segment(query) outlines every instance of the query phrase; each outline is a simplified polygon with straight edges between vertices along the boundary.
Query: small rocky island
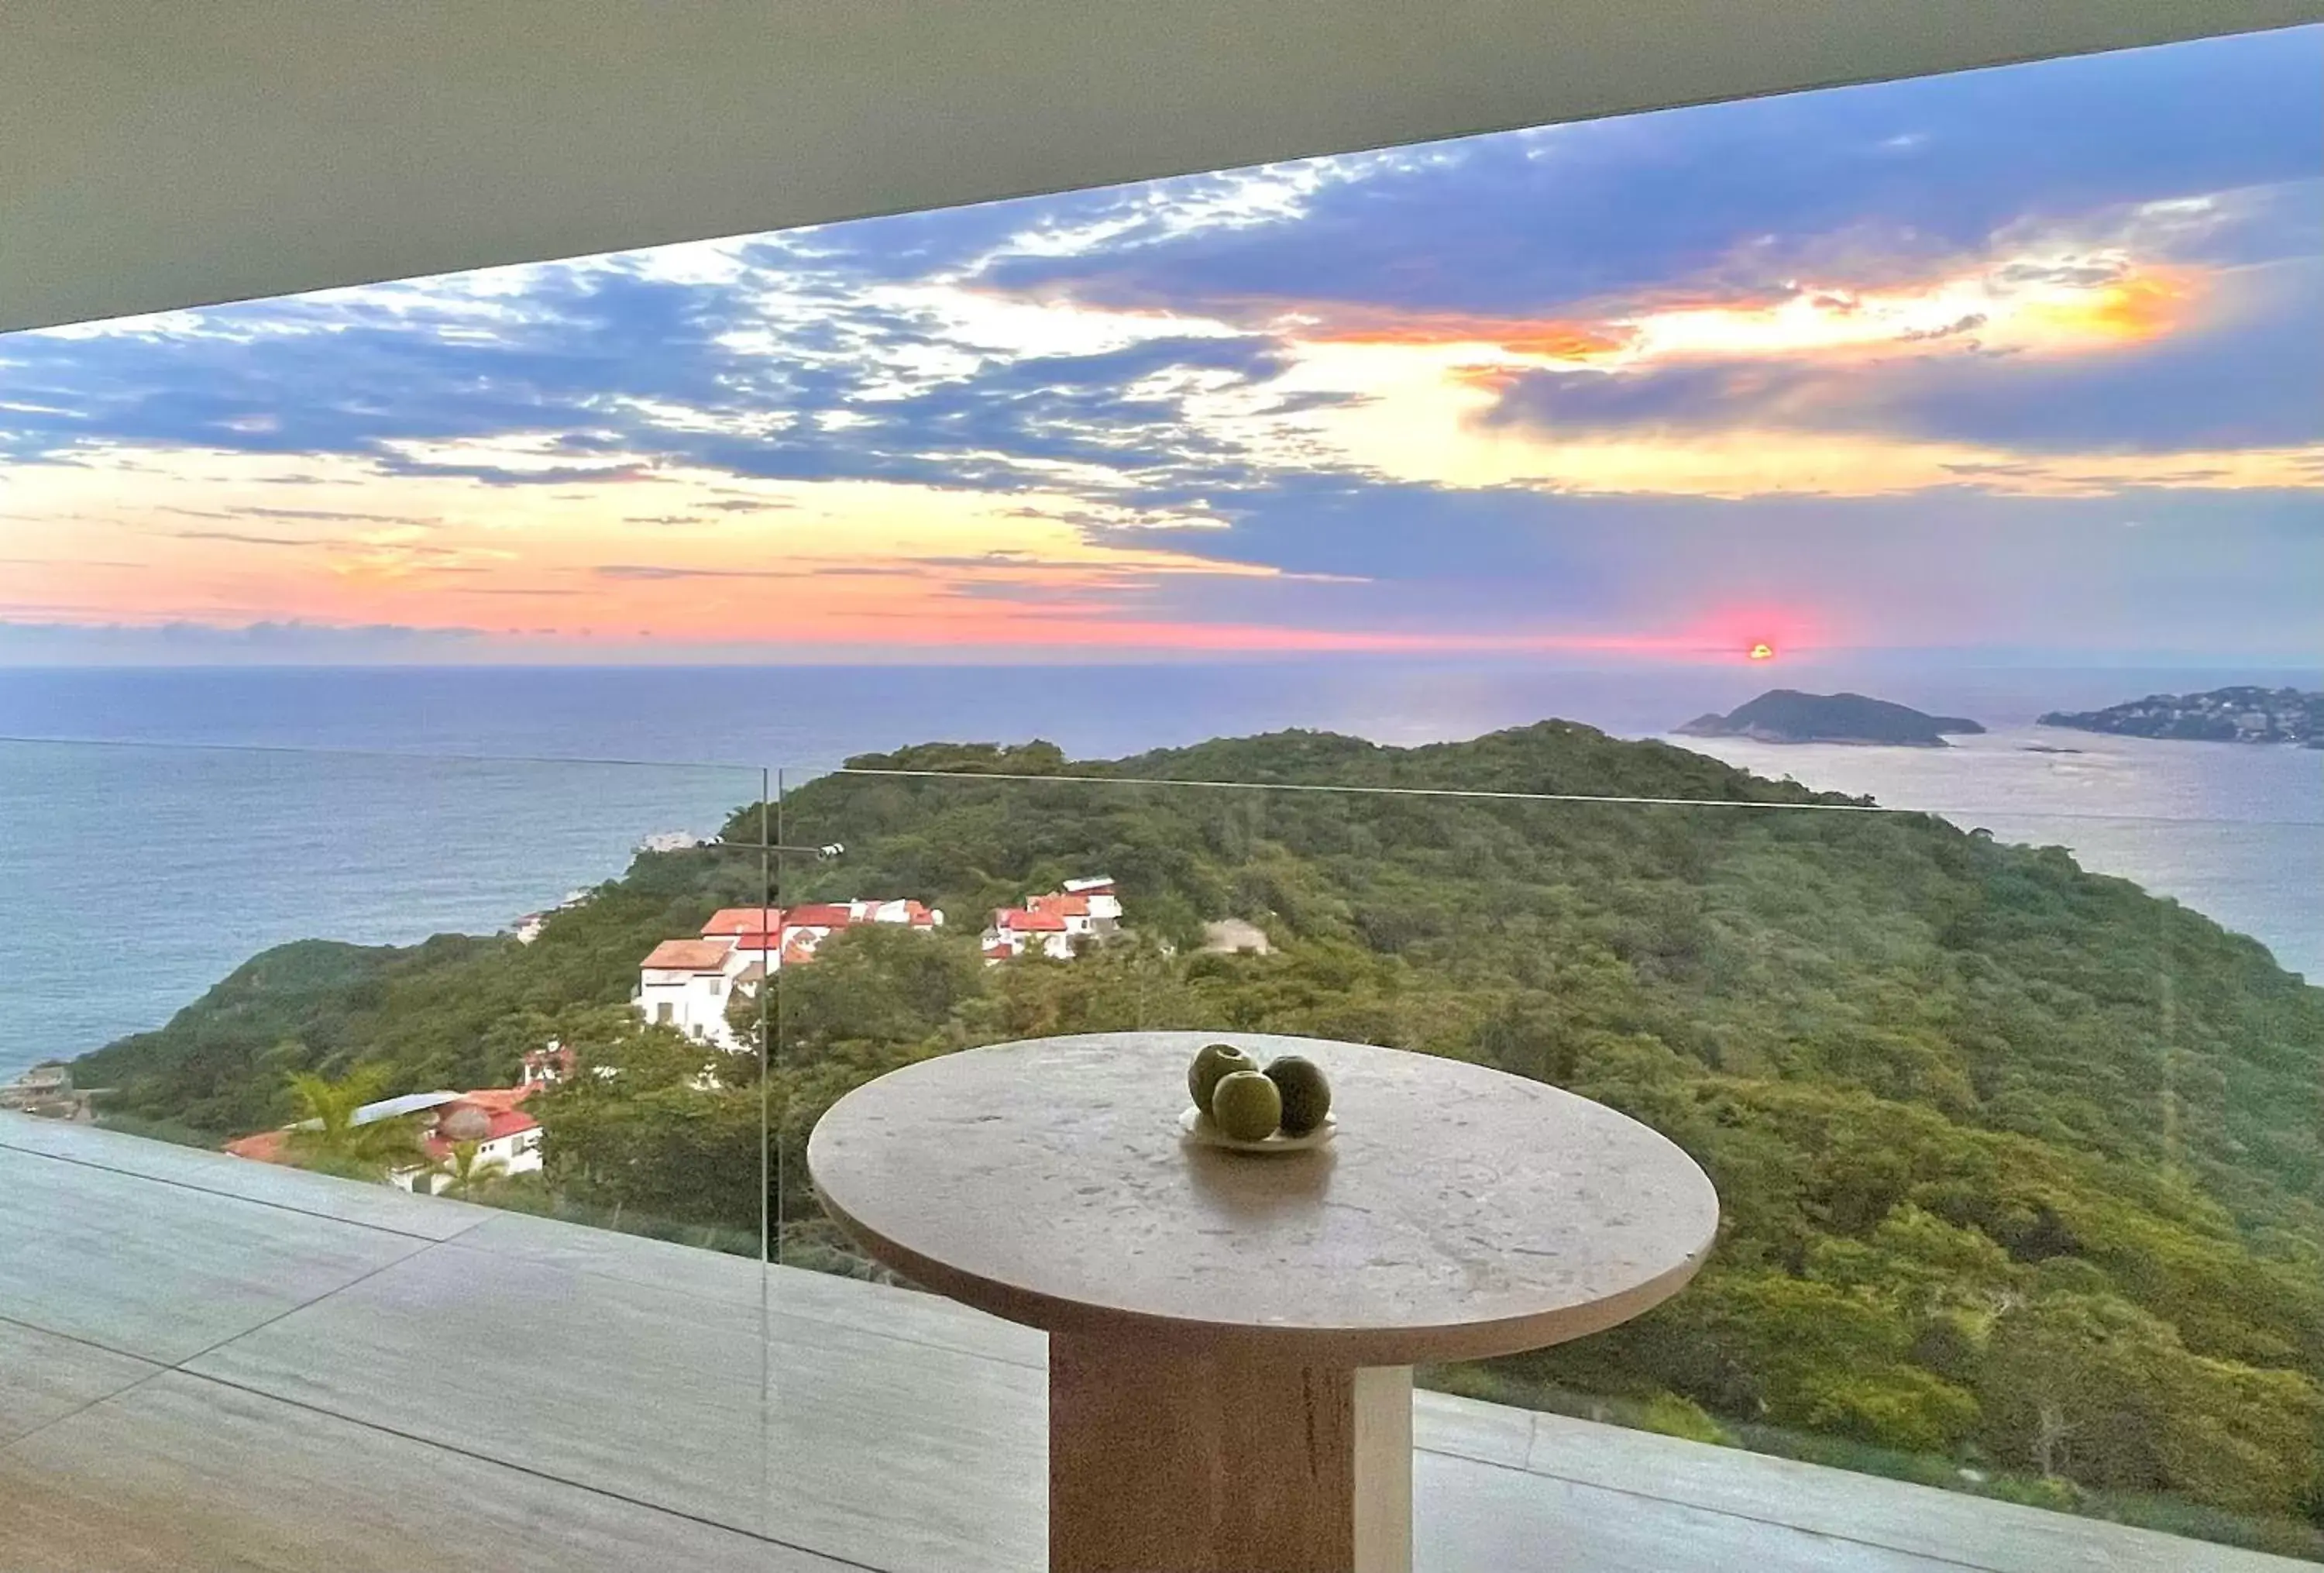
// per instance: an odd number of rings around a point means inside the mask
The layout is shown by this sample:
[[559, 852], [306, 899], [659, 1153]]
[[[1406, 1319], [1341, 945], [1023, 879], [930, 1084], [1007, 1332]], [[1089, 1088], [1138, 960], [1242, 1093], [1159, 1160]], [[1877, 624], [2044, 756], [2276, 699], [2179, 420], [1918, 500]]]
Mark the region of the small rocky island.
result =
[[1678, 735], [1706, 737], [1741, 737], [1768, 743], [1830, 743], [1931, 747], [1946, 747], [1945, 736], [1983, 733], [1985, 729], [1978, 722], [1964, 717], [1932, 716], [1905, 706], [1851, 693], [1819, 695], [1787, 689], [1768, 691], [1724, 716], [1707, 714], [1674, 729]]
[[2116, 735], [2167, 739], [2289, 745], [2324, 749], [2324, 692], [2307, 692], [2289, 687], [2272, 689], [2246, 684], [2186, 695], [2154, 695], [2094, 712], [2050, 712], [2039, 717], [2038, 725]]

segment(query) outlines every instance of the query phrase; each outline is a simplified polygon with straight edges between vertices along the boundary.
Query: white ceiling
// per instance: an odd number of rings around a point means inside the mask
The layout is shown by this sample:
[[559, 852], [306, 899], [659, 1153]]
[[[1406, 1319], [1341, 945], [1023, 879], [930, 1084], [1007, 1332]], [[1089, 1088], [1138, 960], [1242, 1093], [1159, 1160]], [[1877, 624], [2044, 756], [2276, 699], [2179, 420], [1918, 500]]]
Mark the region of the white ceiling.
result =
[[0, 329], [953, 204], [1647, 108], [2324, 20], [2324, 0], [12, 0], [0, 9]]

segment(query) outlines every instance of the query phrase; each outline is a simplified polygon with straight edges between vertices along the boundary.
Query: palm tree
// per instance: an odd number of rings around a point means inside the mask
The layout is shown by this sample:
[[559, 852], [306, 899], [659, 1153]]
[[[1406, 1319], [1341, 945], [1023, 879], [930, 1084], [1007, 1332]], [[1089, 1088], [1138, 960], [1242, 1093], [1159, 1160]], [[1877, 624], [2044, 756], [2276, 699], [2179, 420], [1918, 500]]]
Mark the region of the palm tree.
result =
[[381, 1180], [397, 1160], [410, 1156], [415, 1142], [408, 1123], [400, 1119], [357, 1122], [360, 1109], [377, 1096], [382, 1080], [376, 1069], [360, 1069], [336, 1081], [313, 1073], [292, 1073], [288, 1081], [305, 1115], [292, 1128], [284, 1150], [300, 1166], [347, 1178]]
[[447, 1182], [437, 1189], [436, 1194], [455, 1198], [470, 1194], [477, 1186], [507, 1177], [508, 1166], [504, 1160], [497, 1158], [479, 1160], [479, 1143], [473, 1141], [454, 1142], [450, 1156], [435, 1166], [430, 1172], [447, 1176]]

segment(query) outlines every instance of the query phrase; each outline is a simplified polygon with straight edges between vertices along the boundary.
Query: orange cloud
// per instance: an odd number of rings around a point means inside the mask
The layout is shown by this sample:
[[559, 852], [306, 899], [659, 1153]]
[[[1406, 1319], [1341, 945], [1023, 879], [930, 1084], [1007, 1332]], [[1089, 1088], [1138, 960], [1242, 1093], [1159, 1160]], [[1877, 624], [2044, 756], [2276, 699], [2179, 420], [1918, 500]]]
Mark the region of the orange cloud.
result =
[[2027, 317], [2065, 338], [2129, 344], [2149, 341], [2176, 330], [2186, 319], [2200, 282], [2189, 270], [2153, 268], [2080, 294], [2037, 301], [2027, 307]]
[[1613, 354], [1629, 346], [1634, 333], [1626, 324], [1571, 319], [1534, 319], [1436, 311], [1400, 312], [1392, 308], [1332, 307], [1302, 309], [1317, 312], [1316, 325], [1295, 329], [1295, 336], [1310, 342], [1413, 346], [1489, 345], [1512, 355], [1563, 361], [1586, 360]]
[[[1417, 351], [1475, 346], [1516, 365], [1625, 367], [1669, 359], [1835, 356], [1945, 352], [1966, 342], [2037, 354], [2070, 353], [2160, 338], [2181, 327], [2207, 282], [2196, 270], [2136, 263], [2123, 254], [2028, 251], [1953, 264], [1914, 280], [1861, 288], [1836, 279], [1803, 279], [1781, 290], [1746, 293], [1676, 289], [1647, 298], [1536, 318], [1419, 310], [1306, 300], [1239, 300], [1218, 306], [1227, 319], [1267, 326], [1301, 344], [1411, 347]], [[1492, 363], [1471, 354], [1449, 375], [1473, 386], [1489, 385]]]
[[[1189, 579], [1315, 580], [1324, 577], [1193, 555], [1139, 526], [1215, 524], [1216, 521], [1049, 492], [997, 493], [884, 482], [744, 483], [722, 472], [665, 467], [649, 482], [497, 488], [459, 476], [393, 475], [361, 459], [315, 457], [311, 478], [286, 481], [271, 458], [201, 449], [122, 449], [86, 466], [25, 466], [9, 471], [11, 544], [23, 554], [8, 577], [19, 615], [124, 623], [302, 621], [321, 625], [465, 628], [592, 641], [612, 627], [667, 642], [780, 642], [801, 638], [860, 645], [1011, 643], [1096, 641], [1113, 617], [1134, 617], [1160, 585]], [[91, 531], [117, 531], [134, 553], [97, 559], [86, 548]], [[238, 527], [296, 513], [299, 533]], [[362, 486], [363, 514], [327, 510]], [[760, 506], [742, 513], [715, 507], [739, 493]], [[639, 486], [651, 487], [650, 514], [637, 516]]]
[[1859, 288], [1829, 279], [1800, 281], [1774, 295], [1692, 292], [1608, 307], [1602, 318], [1570, 310], [1540, 319], [1279, 302], [1275, 328], [1289, 338], [1294, 364], [1264, 391], [1231, 390], [1188, 407], [1197, 423], [1262, 460], [1296, 467], [1334, 462], [1397, 480], [1467, 488], [1517, 486], [1550, 491], [1711, 497], [1798, 495], [1877, 496], [1969, 486], [2000, 494], [2089, 497], [2135, 486], [2303, 487], [2316, 485], [2314, 447], [2152, 454], [2019, 452], [2006, 444], [1934, 440], [1873, 431], [1832, 432], [1804, 403], [1748, 400], [1749, 426], [1665, 430], [1648, 421], [1584, 431], [1536, 430], [1491, 419], [1511, 386], [1542, 371], [1617, 379], [1665, 368], [1721, 366], [1738, 392], [1763, 368], [1810, 363], [1831, 369], [1826, 388], [1843, 397], [1848, 368], [1980, 350], [2040, 359], [2096, 354], [2179, 332], [2220, 282], [2200, 270], [2139, 262], [2119, 250], [2043, 244], [1932, 269], [1923, 278]]

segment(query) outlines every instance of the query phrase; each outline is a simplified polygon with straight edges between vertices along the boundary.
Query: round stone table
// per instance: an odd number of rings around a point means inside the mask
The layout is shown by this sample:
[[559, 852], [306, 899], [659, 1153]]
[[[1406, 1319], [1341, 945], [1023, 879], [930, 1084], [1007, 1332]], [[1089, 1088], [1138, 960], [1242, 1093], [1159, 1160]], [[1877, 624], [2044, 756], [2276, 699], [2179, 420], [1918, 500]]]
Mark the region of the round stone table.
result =
[[1411, 1365], [1546, 1346], [1617, 1325], [1679, 1291], [1700, 1267], [1717, 1225], [1718, 1201], [1707, 1177], [1678, 1147], [1640, 1124], [1578, 1096], [1473, 1064], [1382, 1048], [1265, 1034], [1223, 1034], [1262, 1059], [1294, 1051], [1317, 1061], [1333, 1084], [1336, 1140], [1306, 1152], [1256, 1155], [1196, 1145], [1180, 1133], [1187, 1060], [1218, 1032], [1126, 1032], [1036, 1040], [963, 1051], [904, 1067], [842, 1097], [813, 1130], [807, 1158], [824, 1208], [874, 1257], [927, 1288], [1050, 1334], [1050, 1545], [1056, 1573], [1405, 1573], [1411, 1558]]

